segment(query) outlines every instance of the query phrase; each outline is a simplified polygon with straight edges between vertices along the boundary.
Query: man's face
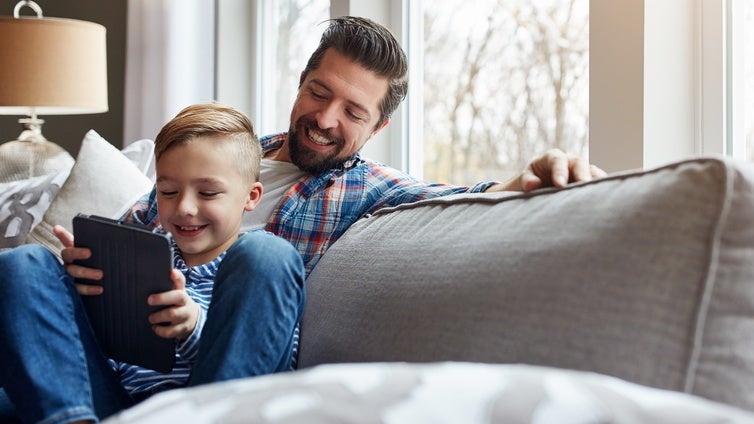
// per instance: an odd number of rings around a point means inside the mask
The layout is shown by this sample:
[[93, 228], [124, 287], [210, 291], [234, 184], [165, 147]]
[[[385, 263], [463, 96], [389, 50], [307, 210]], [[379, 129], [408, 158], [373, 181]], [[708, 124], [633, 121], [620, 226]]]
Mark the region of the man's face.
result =
[[387, 93], [388, 80], [357, 64], [331, 48], [325, 52], [319, 67], [308, 74], [299, 89], [298, 95], [291, 113], [291, 125], [288, 136], [288, 148], [289, 160], [303, 170], [313, 173], [319, 173], [338, 166], [351, 157], [374, 135], [387, 125], [387, 121], [377, 127], [380, 118], [379, 103]]

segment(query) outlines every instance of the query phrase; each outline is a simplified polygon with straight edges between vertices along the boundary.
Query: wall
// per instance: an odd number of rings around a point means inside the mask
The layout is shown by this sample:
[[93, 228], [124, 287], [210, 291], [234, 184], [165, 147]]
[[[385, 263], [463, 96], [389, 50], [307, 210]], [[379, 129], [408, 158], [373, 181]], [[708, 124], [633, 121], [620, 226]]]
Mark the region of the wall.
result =
[[[46, 121], [42, 132], [48, 140], [53, 141], [65, 148], [75, 157], [84, 134], [90, 129], [95, 130], [114, 145], [122, 147], [125, 68], [126, 35], [127, 0], [36, 0], [46, 17], [72, 18], [99, 23], [106, 27], [107, 45], [108, 93], [109, 112], [100, 114], [55, 116], [39, 116]], [[20, 133], [22, 128], [18, 122], [19, 116], [0, 116], [0, 142], [14, 140]], [[0, 16], [12, 16], [16, 0], [0, 0]], [[32, 15], [32, 10], [27, 7], [22, 9], [22, 15]]]
[[725, 153], [725, 120], [726, 114], [724, 82], [724, 20], [725, 0], [667, 0], [657, 1], [612, 0], [590, 2], [590, 161], [609, 171], [651, 167], [699, 154]]
[[643, 164], [643, 153], [644, 99], [643, 95], [644, 85], [644, 52], [643, 48], [644, 4], [634, 0], [590, 1], [590, 40], [589, 135], [589, 160], [609, 172], [623, 169], [640, 168]]

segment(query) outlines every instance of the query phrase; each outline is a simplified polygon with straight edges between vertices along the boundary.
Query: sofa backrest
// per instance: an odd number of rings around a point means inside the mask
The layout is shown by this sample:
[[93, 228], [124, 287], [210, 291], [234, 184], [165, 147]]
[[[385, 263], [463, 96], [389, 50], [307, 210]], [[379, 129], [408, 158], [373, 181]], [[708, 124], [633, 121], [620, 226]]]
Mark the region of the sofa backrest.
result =
[[720, 158], [698, 158], [644, 171], [619, 173], [600, 180], [522, 194], [458, 195], [382, 210], [357, 222], [323, 256], [307, 281], [307, 302], [301, 328], [300, 368], [325, 363], [382, 361], [523, 363], [592, 371], [655, 387], [684, 391], [754, 411], [754, 165]]

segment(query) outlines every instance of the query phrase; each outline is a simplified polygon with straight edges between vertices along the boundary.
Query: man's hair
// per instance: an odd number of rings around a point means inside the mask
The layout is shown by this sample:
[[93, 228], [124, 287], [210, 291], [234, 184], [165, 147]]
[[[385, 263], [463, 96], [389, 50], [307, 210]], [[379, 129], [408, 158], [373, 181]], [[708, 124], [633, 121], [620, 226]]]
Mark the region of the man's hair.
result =
[[239, 172], [250, 184], [259, 180], [261, 156], [261, 148], [251, 122], [247, 115], [232, 107], [216, 103], [207, 103], [188, 106], [179, 112], [173, 119], [163, 126], [155, 140], [154, 152], [157, 162], [164, 152], [173, 147], [188, 143], [197, 137], [213, 137], [217, 142], [222, 143], [228, 154], [228, 160], [234, 162]]
[[408, 67], [406, 55], [393, 35], [387, 28], [366, 18], [346, 16], [329, 20], [329, 26], [324, 32], [317, 48], [310, 58], [300, 78], [299, 88], [309, 72], [318, 68], [325, 53], [329, 48], [333, 48], [339, 53], [378, 75], [387, 79], [389, 83], [388, 91], [379, 104], [381, 116], [377, 126], [381, 126], [392, 114], [406, 95], [408, 83]]

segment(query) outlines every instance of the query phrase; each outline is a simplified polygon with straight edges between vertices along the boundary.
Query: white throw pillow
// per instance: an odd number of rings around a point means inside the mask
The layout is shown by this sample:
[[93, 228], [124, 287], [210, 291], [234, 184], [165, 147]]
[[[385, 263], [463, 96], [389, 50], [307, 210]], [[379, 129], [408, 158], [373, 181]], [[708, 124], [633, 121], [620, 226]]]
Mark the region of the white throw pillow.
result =
[[121, 153], [127, 157], [135, 166], [153, 182], [155, 181], [156, 177], [154, 150], [154, 142], [149, 139], [142, 139], [133, 142], [121, 150]]
[[78, 213], [83, 213], [114, 218], [119, 217], [141, 196], [148, 192], [152, 187], [152, 181], [120, 151], [91, 129], [85, 136], [70, 175], [56, 195], [40, 223], [35, 226], [25, 241], [29, 243], [37, 243], [45, 246], [58, 255], [63, 246], [52, 232], [53, 225], [59, 224], [71, 231], [73, 217]]

